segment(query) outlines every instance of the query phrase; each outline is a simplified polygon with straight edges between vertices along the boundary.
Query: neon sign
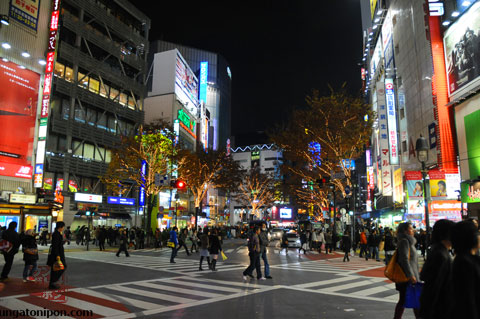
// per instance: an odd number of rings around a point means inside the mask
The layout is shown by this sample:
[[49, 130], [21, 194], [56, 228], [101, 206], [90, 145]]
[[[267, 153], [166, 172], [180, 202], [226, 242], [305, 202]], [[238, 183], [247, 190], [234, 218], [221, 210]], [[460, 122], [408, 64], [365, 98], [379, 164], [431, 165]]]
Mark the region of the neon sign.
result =
[[390, 165], [396, 165], [399, 163], [398, 152], [397, 129], [396, 117], [395, 100], [394, 90], [393, 79], [386, 79], [385, 82], [386, 93], [387, 115], [388, 129], [389, 133], [390, 155]]
[[178, 119], [180, 122], [180, 126], [186, 130], [192, 137], [196, 138], [196, 132], [195, 134], [196, 128], [196, 122], [190, 118], [190, 117], [183, 109], [179, 109], [178, 112]]

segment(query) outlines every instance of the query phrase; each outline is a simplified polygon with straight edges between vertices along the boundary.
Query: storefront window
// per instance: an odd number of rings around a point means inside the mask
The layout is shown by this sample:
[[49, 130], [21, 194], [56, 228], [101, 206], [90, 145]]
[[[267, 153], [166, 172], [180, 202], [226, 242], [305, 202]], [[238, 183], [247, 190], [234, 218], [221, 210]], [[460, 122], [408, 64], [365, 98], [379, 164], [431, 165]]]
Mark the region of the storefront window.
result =
[[106, 150], [105, 161], [106, 163], [110, 163], [111, 161], [111, 152], [110, 150]]
[[115, 118], [113, 117], [109, 117], [108, 120], [108, 128], [112, 133], [116, 133], [116, 124], [117, 122]]
[[97, 94], [99, 93], [100, 86], [100, 82], [98, 80], [91, 78], [90, 79], [89, 86], [89, 90]]
[[84, 88], [88, 88], [89, 77], [84, 74], [83, 74], [80, 72], [78, 72], [78, 76], [79, 86]]
[[131, 110], [135, 110], [135, 99], [133, 97], [129, 96], [128, 101], [128, 108], [133, 109]]
[[70, 109], [70, 103], [67, 99], [63, 99], [62, 102], [62, 118], [67, 120], [69, 119]]
[[85, 123], [85, 117], [86, 117], [84, 109], [79, 105], [76, 105], [75, 108], [75, 120], [82, 123]]
[[59, 77], [63, 78], [65, 73], [65, 66], [57, 61], [55, 64], [54, 71], [54, 75]]
[[91, 144], [85, 143], [84, 146], [84, 150], [83, 154], [84, 158], [90, 159], [94, 159], [94, 156], [95, 146]]
[[73, 141], [72, 144], [73, 150], [73, 154], [78, 156], [82, 156], [83, 154], [83, 152], [82, 143], [78, 141]]
[[138, 110], [141, 110], [139, 111], [143, 110], [143, 104], [141, 100], [142, 99], [137, 99], [137, 104]]
[[99, 113], [98, 116], [97, 123], [97, 127], [102, 129], [107, 130], [107, 115], [104, 113]]
[[66, 67], [65, 79], [70, 82], [74, 82], [73, 69], [69, 67]]
[[52, 191], [53, 189], [53, 185], [54, 173], [49, 172], [45, 172], [44, 174], [44, 178], [43, 185], [44, 190], [48, 191]]

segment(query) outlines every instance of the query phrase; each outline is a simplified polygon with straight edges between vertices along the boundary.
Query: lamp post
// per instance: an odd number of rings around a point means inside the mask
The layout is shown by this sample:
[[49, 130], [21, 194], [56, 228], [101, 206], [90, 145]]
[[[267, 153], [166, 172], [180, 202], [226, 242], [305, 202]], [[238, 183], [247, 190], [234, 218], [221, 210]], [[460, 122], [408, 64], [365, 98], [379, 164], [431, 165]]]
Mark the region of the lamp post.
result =
[[422, 172], [423, 182], [424, 188], [423, 193], [425, 209], [426, 234], [426, 247], [428, 248], [430, 240], [429, 214], [428, 207], [428, 200], [426, 192], [427, 190], [426, 183], [426, 179], [428, 170], [426, 168], [426, 163], [428, 160], [428, 152], [429, 148], [427, 140], [421, 135], [416, 141], [416, 145], [417, 159], [422, 165], [421, 174]]

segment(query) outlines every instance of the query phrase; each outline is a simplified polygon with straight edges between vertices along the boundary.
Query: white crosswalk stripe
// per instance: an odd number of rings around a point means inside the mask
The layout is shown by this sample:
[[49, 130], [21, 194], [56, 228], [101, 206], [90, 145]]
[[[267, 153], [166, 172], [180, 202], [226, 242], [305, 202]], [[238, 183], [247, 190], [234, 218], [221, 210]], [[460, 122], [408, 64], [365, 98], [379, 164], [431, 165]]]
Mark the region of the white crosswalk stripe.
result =
[[345, 262], [344, 263], [342, 258], [334, 258], [332, 259], [320, 260], [286, 263], [283, 264], [270, 266], [270, 268], [284, 269], [291, 270], [304, 271], [315, 272], [336, 273], [345, 275], [367, 270], [383, 267], [383, 264], [380, 264], [365, 262], [361, 260], [357, 261]]
[[113, 284], [84, 288], [75, 288], [59, 293], [65, 295], [65, 302], [60, 303], [44, 299], [38, 296], [24, 295], [13, 296], [0, 300], [0, 307], [11, 310], [30, 309], [39, 311], [35, 318], [42, 318], [46, 317], [45, 311], [64, 309], [68, 311], [72, 309], [88, 309], [92, 311], [94, 316], [100, 317], [131, 318], [141, 316], [144, 312], [157, 313], [165, 312], [179, 307], [182, 308], [211, 303], [252, 293], [270, 290], [272, 287], [246, 283], [181, 276], [181, 277], [157, 279], [117, 284]]

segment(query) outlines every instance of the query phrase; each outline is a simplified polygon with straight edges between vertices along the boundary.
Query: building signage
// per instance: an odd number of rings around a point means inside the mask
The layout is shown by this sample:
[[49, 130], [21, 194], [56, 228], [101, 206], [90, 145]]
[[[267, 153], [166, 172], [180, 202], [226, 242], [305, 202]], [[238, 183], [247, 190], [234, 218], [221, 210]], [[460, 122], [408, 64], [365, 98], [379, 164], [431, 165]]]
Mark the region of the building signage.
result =
[[377, 185], [382, 188], [382, 192], [383, 196], [392, 196], [393, 187], [392, 170], [390, 160], [389, 142], [387, 123], [387, 113], [385, 89], [384, 82], [377, 82], [376, 101], [379, 119], [379, 133], [378, 140], [380, 156], [379, 171], [378, 169], [379, 176]]
[[[38, 130], [38, 140], [35, 164], [44, 164], [45, 158], [45, 149], [47, 134], [47, 129], [50, 104], [50, 98], [54, 75], [53, 77], [56, 47], [56, 41], [59, 23], [60, 0], [52, 0], [52, 11], [50, 16], [49, 33], [47, 55], [45, 69], [44, 83], [40, 114], [40, 124]], [[36, 173], [34, 179], [34, 187], [38, 188], [42, 187], [43, 176], [43, 172], [41, 173]]]
[[112, 204], [125, 205], [134, 206], [135, 204], [135, 199], [133, 198], [115, 197], [108, 197], [107, 200], [108, 204]]
[[292, 217], [292, 209], [290, 208], [280, 208], [280, 218], [283, 219], [291, 219]]
[[32, 166], [26, 166], [14, 164], [6, 163], [0, 163], [0, 175], [7, 176], [17, 177], [22, 178], [31, 179], [33, 170]]
[[429, 0], [429, 10], [430, 16], [443, 16], [445, 12], [444, 8], [444, 4], [440, 1], [436, 0]]
[[180, 126], [186, 130], [192, 137], [196, 138], [196, 121], [191, 119], [190, 117], [183, 109], [179, 109], [178, 112], [178, 118]]
[[195, 107], [195, 110], [198, 106], [198, 98], [199, 94], [198, 89], [198, 80], [190, 68], [181, 55], [177, 52], [176, 62], [175, 85], [175, 94], [183, 104], [187, 107]]
[[402, 170], [403, 169], [399, 168], [394, 171], [394, 175], [393, 179], [394, 183], [393, 198], [394, 202], [398, 203], [402, 203], [404, 202], [403, 193], [403, 181]]
[[147, 166], [147, 162], [144, 160], [142, 160], [141, 169], [141, 175], [142, 185], [140, 186], [139, 193], [139, 204], [140, 206], [144, 206], [145, 204], [145, 199], [146, 195], [145, 188], [145, 184], [146, 178], [145, 180]]
[[37, 31], [38, 21], [39, 14], [40, 0], [10, 0], [10, 9], [9, 13], [10, 17], [28, 27], [36, 31]]
[[418, 171], [405, 171], [405, 175], [407, 190], [407, 194], [410, 199], [415, 199], [413, 198], [419, 199], [423, 198], [424, 187], [422, 173]]
[[445, 33], [443, 38], [449, 94], [454, 100], [460, 97], [462, 93], [466, 93], [473, 90], [480, 85], [480, 50], [470, 48], [478, 47], [477, 35], [480, 31], [480, 2], [476, 2], [454, 23], [449, 28]]
[[394, 90], [393, 79], [385, 79], [386, 97], [387, 112], [388, 130], [389, 134], [388, 136], [390, 148], [390, 165], [399, 165], [398, 151], [397, 128], [396, 116], [395, 99]]
[[200, 65], [200, 76], [199, 95], [199, 100], [204, 102], [205, 104], [207, 101], [207, 91], [208, 71], [208, 62], [201, 62]]
[[479, 182], [475, 182], [470, 184], [468, 183], [462, 183], [461, 186], [461, 198], [462, 202], [467, 203], [480, 203], [480, 180]]
[[10, 198], [9, 202], [11, 203], [30, 204], [35, 204], [37, 199], [36, 195], [17, 194], [10, 194]]
[[375, 11], [377, 4], [377, 0], [370, 0], [370, 4], [371, 16], [372, 20], [373, 20], [375, 12]]
[[102, 203], [103, 200], [103, 196], [101, 195], [92, 194], [84, 193], [78, 193], [78, 191], [75, 195], [74, 200], [78, 202], [83, 202], [98, 203]]

